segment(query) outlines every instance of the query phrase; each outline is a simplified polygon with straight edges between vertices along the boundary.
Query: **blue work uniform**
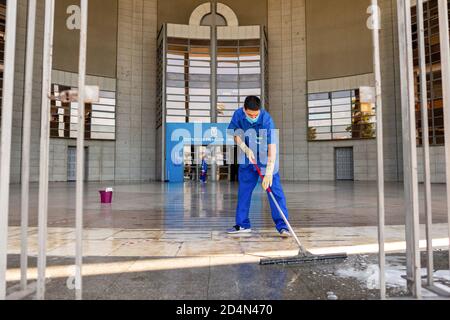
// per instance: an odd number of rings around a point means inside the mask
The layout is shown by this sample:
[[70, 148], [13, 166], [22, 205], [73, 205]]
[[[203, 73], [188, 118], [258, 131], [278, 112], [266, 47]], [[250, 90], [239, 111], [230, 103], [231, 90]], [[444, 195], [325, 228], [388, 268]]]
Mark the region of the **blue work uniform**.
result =
[[[267, 159], [268, 145], [278, 143], [274, 140], [274, 135], [275, 125], [269, 113], [262, 109], [257, 122], [252, 124], [248, 120], [243, 108], [239, 108], [234, 114], [228, 129], [231, 130], [243, 130], [245, 133], [252, 129], [257, 133], [258, 148], [250, 140], [252, 135], [245, 137], [246, 145], [251, 148], [263, 173], [265, 173], [267, 161], [261, 161], [261, 159]], [[239, 161], [239, 181], [238, 202], [236, 212], [236, 225], [249, 230], [251, 227], [249, 216], [252, 194], [260, 178], [256, 169], [248, 160], [244, 164], [242, 160]], [[286, 203], [286, 198], [283, 191], [278, 170], [278, 158], [273, 179], [273, 184], [271, 189], [276, 199], [288, 219], [289, 215]], [[279, 233], [284, 229], [289, 230], [269, 195], [268, 195], [273, 220]], [[259, 142], [266, 141], [262, 144]]]

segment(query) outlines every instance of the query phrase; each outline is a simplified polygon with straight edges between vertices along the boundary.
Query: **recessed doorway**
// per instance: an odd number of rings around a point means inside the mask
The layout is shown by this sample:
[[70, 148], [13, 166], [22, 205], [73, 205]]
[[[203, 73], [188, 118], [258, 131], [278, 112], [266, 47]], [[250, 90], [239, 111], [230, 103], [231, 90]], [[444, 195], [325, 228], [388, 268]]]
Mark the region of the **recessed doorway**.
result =
[[354, 181], [354, 164], [353, 151], [353, 147], [340, 147], [335, 149], [335, 163], [336, 181]]

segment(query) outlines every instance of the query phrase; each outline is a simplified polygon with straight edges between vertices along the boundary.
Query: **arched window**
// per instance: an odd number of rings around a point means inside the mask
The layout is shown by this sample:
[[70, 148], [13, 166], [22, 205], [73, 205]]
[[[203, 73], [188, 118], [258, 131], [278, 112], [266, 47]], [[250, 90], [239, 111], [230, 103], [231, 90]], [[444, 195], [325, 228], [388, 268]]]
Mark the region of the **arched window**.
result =
[[[213, 17], [211, 11], [211, 3], [208, 2], [198, 6], [191, 14], [189, 25], [199, 25], [208, 26], [212, 25], [212, 19]], [[216, 26], [237, 26], [239, 25], [237, 16], [232, 9], [228, 6], [219, 2], [217, 5]]]
[[[210, 13], [202, 17], [201, 24], [203, 26], [212, 26], [213, 24], [213, 14]], [[218, 26], [227, 26], [227, 23], [226, 18], [219, 14], [216, 14], [216, 18], [215, 25]]]

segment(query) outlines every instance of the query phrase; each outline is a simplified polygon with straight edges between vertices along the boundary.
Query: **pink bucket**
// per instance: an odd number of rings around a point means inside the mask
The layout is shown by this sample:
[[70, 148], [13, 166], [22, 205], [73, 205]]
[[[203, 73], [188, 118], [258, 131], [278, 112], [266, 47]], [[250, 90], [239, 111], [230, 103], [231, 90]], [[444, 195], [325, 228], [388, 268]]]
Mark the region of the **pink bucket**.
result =
[[107, 192], [103, 190], [102, 190], [100, 191], [99, 191], [102, 205], [103, 204], [112, 204], [113, 192]]

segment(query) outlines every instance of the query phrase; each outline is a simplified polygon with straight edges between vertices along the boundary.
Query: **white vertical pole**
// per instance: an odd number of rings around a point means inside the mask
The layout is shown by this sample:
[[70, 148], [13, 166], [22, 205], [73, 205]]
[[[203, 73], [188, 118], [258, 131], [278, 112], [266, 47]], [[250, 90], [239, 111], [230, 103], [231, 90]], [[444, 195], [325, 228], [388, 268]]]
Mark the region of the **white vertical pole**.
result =
[[413, 272], [413, 293], [416, 298], [421, 299], [421, 271], [419, 241], [420, 236], [419, 213], [418, 171], [417, 162], [417, 143], [416, 128], [415, 105], [414, 70], [413, 59], [412, 36], [411, 7], [411, 0], [405, 0], [405, 19], [407, 54], [407, 71], [408, 87], [409, 101], [407, 107], [408, 118], [409, 122], [407, 126], [407, 132], [404, 133], [408, 135], [408, 154], [410, 165], [408, 168], [410, 177], [410, 186], [412, 211], [410, 213], [411, 225], [408, 227], [411, 241], [410, 246], [412, 260], [411, 260]]
[[30, 161], [31, 122], [33, 82], [34, 53], [36, 14], [36, 0], [29, 0], [28, 5], [27, 39], [26, 56], [25, 84], [23, 118], [22, 165], [22, 171], [21, 211], [21, 290], [27, 290], [28, 250], [27, 244], [28, 238], [29, 204], [29, 183]]
[[11, 143], [14, 88], [15, 58], [16, 34], [17, 0], [8, 0], [6, 12], [6, 35], [4, 61], [3, 100], [1, 130], [0, 189], [0, 300], [5, 300], [6, 296], [6, 281], [7, 259], [8, 227], [9, 204], [10, 184]]
[[[441, 49], [441, 59], [442, 81], [444, 108], [443, 107], [444, 115], [445, 141], [446, 173], [447, 195], [447, 207], [449, 235], [450, 238], [450, 56], [449, 33], [448, 10], [448, 0], [438, 0], [439, 14], [440, 43]], [[450, 263], [450, 254], [449, 256], [449, 265]], [[450, 245], [449, 250], [450, 252]]]
[[45, 18], [44, 37], [43, 60], [42, 100], [41, 115], [40, 159], [39, 196], [38, 221], [38, 266], [37, 289], [37, 299], [42, 301], [45, 297], [46, 265], [46, 249], [47, 231], [48, 209], [49, 151], [49, 146], [50, 140], [49, 136], [50, 106], [51, 80], [52, 66], [53, 44], [54, 14], [55, 0], [45, 0]]
[[[213, 0], [210, 2], [211, 8], [212, 19], [211, 32], [211, 92], [211, 123], [217, 123], [217, 0]], [[211, 150], [212, 154], [211, 161], [211, 181], [216, 183], [217, 179], [217, 172], [218, 168], [217, 163], [217, 150], [216, 146], [212, 146]]]
[[75, 277], [76, 291], [76, 299], [81, 301], [82, 297], [82, 253], [83, 221], [83, 204], [84, 167], [85, 113], [85, 102], [86, 70], [87, 42], [88, 8], [88, 0], [81, 0], [81, 17], [80, 40], [79, 65], [78, 98], [78, 126], [77, 149], [77, 172], [76, 195], [76, 273]]
[[375, 78], [376, 111], [377, 123], [376, 127], [377, 133], [377, 164], [378, 186], [378, 231], [379, 253], [379, 260], [380, 276], [379, 280], [380, 284], [380, 296], [382, 300], [386, 299], [385, 266], [385, 232], [385, 204], [384, 175], [383, 124], [383, 109], [382, 100], [381, 77], [380, 49], [379, 36], [379, 31], [381, 27], [381, 20], [380, 11], [378, 5], [378, 0], [372, 0], [372, 11], [374, 23], [372, 28], [373, 42], [373, 59]]
[[402, 114], [403, 140], [404, 182], [405, 194], [406, 232], [406, 246], [408, 290], [417, 298], [421, 299], [421, 282], [420, 263], [419, 240], [419, 207], [418, 190], [416, 138], [415, 107], [413, 63], [411, 19], [411, 5], [410, 0], [397, 0], [398, 29], [399, 33], [400, 79], [402, 79], [401, 86]]
[[429, 136], [428, 113], [427, 80], [425, 44], [425, 37], [423, 0], [417, 0], [417, 30], [419, 49], [420, 81], [422, 124], [422, 135], [424, 176], [425, 198], [426, 229], [427, 247], [427, 254], [428, 284], [430, 287], [433, 283], [433, 256], [432, 233], [432, 205], [431, 201], [430, 156]]

